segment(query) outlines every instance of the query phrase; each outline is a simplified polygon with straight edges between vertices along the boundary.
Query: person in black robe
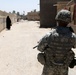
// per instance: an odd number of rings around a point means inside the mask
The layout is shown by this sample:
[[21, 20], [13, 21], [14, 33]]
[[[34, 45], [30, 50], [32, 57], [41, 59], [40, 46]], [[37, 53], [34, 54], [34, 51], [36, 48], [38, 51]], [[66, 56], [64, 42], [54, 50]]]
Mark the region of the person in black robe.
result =
[[9, 31], [11, 27], [11, 18], [10, 20], [9, 16], [7, 16], [6, 21], [6, 27]]

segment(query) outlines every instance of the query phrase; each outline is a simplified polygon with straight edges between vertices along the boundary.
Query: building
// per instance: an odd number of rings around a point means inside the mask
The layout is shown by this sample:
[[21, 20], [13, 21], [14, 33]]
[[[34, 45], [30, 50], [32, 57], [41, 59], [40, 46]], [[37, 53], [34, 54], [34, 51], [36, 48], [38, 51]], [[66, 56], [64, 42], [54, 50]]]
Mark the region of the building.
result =
[[40, 19], [40, 17], [39, 12], [35, 11], [30, 11], [32, 12], [28, 12], [27, 16], [26, 14], [26, 19], [28, 20], [39, 21]]
[[75, 26], [76, 24], [76, 0], [70, 0], [72, 1], [68, 2], [67, 6], [70, 7], [70, 10], [72, 14], [72, 18], [73, 22], [72, 22]]
[[[56, 25], [55, 17], [58, 11], [64, 7], [64, 5], [66, 5], [66, 3], [71, 0], [40, 0], [40, 27], [55, 27]], [[60, 4], [61, 2], [62, 4]], [[55, 4], [57, 4], [56, 6]], [[59, 6], [57, 6], [58, 4]], [[60, 4], [60, 5], [59, 4]]]
[[57, 11], [57, 7], [56, 6], [52, 6], [58, 2], [55, 0], [40, 0], [40, 27], [54, 27], [56, 24], [55, 18]]
[[76, 25], [76, 0], [74, 1], [75, 0], [71, 0], [69, 1], [58, 1], [56, 5], [54, 6], [57, 6], [57, 12], [61, 10], [62, 9], [66, 9], [70, 11], [71, 12], [72, 22], [70, 23], [74, 23], [72, 24]]

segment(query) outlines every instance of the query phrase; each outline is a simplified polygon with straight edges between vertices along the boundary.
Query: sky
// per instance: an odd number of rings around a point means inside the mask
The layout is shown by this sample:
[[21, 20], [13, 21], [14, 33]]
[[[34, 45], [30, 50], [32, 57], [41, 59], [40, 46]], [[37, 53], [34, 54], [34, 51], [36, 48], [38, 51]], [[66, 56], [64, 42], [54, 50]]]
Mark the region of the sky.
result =
[[35, 8], [38, 12], [40, 10], [39, 5], [39, 0], [0, 0], [0, 10], [8, 12], [12, 12], [14, 9], [16, 12], [20, 12], [20, 14], [24, 14], [23, 13], [24, 10], [26, 15], [27, 13], [28, 12], [33, 11]]

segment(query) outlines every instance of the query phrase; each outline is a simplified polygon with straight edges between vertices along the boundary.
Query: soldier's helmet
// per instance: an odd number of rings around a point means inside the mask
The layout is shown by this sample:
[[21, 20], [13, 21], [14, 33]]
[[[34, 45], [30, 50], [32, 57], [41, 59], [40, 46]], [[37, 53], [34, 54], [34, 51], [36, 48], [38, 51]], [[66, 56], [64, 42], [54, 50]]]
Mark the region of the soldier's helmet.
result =
[[61, 9], [63, 10], [59, 11], [55, 18], [55, 20], [59, 21], [63, 21], [69, 23], [71, 22], [71, 12], [65, 9]]

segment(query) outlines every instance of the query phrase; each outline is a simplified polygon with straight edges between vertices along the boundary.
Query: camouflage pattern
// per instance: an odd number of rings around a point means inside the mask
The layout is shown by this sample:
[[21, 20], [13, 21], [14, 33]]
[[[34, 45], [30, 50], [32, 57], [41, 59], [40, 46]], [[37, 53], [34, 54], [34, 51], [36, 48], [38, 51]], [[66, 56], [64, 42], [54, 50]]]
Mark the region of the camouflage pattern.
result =
[[42, 75], [68, 75], [68, 68], [65, 66], [59, 66], [55, 65], [53, 66], [49, 66], [45, 65], [43, 69], [43, 71]]
[[63, 9], [62, 10], [57, 13], [59, 14], [57, 14], [55, 19], [58, 20], [70, 23], [71, 21], [71, 15], [70, 11]]
[[63, 27], [59, 26], [51, 32], [45, 35], [40, 41], [38, 46], [38, 50], [45, 54], [45, 62], [44, 66], [43, 73], [42, 75], [68, 75], [68, 69], [69, 65], [73, 59], [75, 55], [73, 51], [71, 49], [76, 43], [76, 35], [70, 31], [68, 27]]

